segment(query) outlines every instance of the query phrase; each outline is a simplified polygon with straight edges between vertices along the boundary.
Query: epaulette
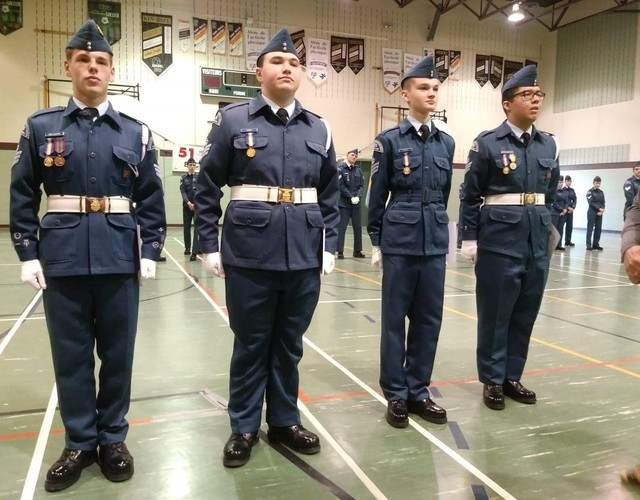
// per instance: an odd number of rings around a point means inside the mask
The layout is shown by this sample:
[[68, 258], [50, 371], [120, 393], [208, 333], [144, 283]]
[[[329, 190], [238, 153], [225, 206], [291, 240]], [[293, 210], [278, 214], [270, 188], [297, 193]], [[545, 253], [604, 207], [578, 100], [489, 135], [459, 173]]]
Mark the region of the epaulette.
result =
[[379, 135], [384, 136], [385, 136], [391, 132], [392, 132], [399, 129], [399, 126], [396, 126], [389, 128], [382, 131]]
[[495, 130], [486, 130], [488, 131], [484, 131], [479, 134], [478, 137], [484, 137], [490, 134], [495, 132]]
[[119, 111], [117, 113], [121, 116], [128, 119], [132, 121], [134, 121], [141, 125], [146, 126], [146, 124], [138, 119]]
[[32, 114], [30, 118], [34, 118], [38, 116], [46, 115], [51, 113], [64, 111], [67, 108], [63, 106], [57, 106], [55, 107], [47, 108], [37, 111], [36, 112]]
[[228, 110], [232, 110], [239, 107], [244, 106], [248, 106], [250, 101], [244, 101], [240, 102], [235, 102], [227, 105], [223, 108], [219, 108], [219, 111], [222, 111], [227, 112]]
[[432, 122], [435, 127], [440, 131], [453, 138], [453, 134], [450, 127], [449, 127], [447, 123], [441, 120], [437, 119], [432, 119]]
[[319, 115], [311, 111], [304, 108], [303, 107], [303, 111], [317, 118], [322, 120], [323, 119], [322, 116]]

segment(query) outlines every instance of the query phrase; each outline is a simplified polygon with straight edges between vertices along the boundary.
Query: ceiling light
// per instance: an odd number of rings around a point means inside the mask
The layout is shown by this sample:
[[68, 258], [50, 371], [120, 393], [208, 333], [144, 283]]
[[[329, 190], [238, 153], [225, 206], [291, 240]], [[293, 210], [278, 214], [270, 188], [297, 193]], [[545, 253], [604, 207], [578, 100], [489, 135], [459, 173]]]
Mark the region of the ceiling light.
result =
[[520, 7], [518, 3], [517, 3], [513, 5], [511, 14], [509, 15], [507, 19], [511, 22], [519, 22], [523, 20], [525, 16], [520, 10]]

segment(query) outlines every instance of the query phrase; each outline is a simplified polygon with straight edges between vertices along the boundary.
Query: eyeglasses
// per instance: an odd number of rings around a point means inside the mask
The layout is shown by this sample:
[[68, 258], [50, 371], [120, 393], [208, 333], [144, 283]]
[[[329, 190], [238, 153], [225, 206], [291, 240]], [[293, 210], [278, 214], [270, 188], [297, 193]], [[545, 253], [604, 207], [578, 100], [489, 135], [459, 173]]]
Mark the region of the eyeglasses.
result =
[[534, 95], [538, 100], [543, 101], [546, 95], [544, 92], [527, 90], [528, 91], [524, 91], [514, 94], [513, 97], [520, 96], [522, 96], [523, 100], [529, 101], [533, 100]]

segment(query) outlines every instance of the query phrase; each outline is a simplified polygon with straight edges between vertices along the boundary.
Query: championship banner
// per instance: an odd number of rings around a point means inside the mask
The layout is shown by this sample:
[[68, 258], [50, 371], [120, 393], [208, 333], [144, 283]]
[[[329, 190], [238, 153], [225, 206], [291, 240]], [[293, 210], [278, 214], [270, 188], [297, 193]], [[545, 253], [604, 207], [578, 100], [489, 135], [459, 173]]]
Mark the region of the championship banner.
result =
[[300, 62], [301, 66], [306, 66], [306, 50], [304, 38], [305, 34], [305, 30], [300, 30], [290, 34], [296, 48], [296, 53]]
[[407, 5], [413, 1], [414, 0], [395, 0], [396, 4], [401, 8], [405, 7]]
[[262, 49], [268, 42], [270, 38], [269, 35], [269, 30], [260, 28], [251, 28], [247, 27], [245, 30], [246, 34], [245, 40], [246, 46], [246, 68], [250, 71], [255, 71], [258, 57]]
[[23, 4], [22, 0], [0, 0], [0, 33], [7, 35], [23, 27]]
[[405, 74], [423, 58], [423, 56], [413, 54], [405, 53], [404, 56], [404, 66], [403, 70]]
[[194, 52], [199, 53], [206, 53], [207, 43], [207, 20], [199, 18], [192, 18], [193, 38], [193, 42]]
[[489, 78], [489, 70], [490, 56], [486, 55], [476, 54], [475, 75], [475, 79], [482, 88], [486, 84]]
[[88, 4], [89, 18], [93, 19], [99, 27], [110, 45], [112, 45], [121, 39], [121, 4], [118, 2], [109, 2], [92, 0], [88, 0]]
[[331, 65], [338, 74], [343, 70], [347, 63], [347, 52], [348, 42], [347, 38], [334, 36], [331, 36]]
[[162, 75], [172, 64], [172, 16], [159, 15], [148, 13], [141, 13], [142, 35], [142, 58], [146, 65], [158, 76]]
[[330, 55], [330, 43], [328, 39], [308, 38], [307, 68], [306, 75], [316, 86], [320, 86], [324, 84], [328, 81], [328, 70]]
[[513, 61], [505, 60], [504, 62], [503, 79], [503, 83], [513, 76], [517, 71], [523, 67], [523, 63], [517, 61]]
[[215, 20], [211, 20], [211, 36], [212, 48], [211, 50], [213, 54], [226, 54], [226, 42], [227, 34], [226, 25], [225, 21]]
[[438, 72], [438, 80], [442, 83], [448, 78], [449, 74], [449, 50], [435, 49], [435, 55], [434, 60], [437, 72]]
[[491, 55], [490, 64], [489, 80], [494, 89], [497, 88], [502, 80], [503, 57]]
[[449, 50], [449, 75], [453, 80], [455, 75], [459, 70], [461, 66], [461, 51], [457, 50]]
[[382, 48], [383, 87], [391, 94], [397, 90], [400, 86], [401, 76], [401, 69], [402, 51], [398, 49]]
[[356, 75], [363, 69], [364, 65], [364, 39], [351, 39], [351, 37], [348, 41], [348, 66]]
[[196, 172], [199, 172], [199, 162], [202, 156], [204, 146], [188, 144], [174, 144], [172, 151], [172, 172], [189, 172], [186, 163], [189, 158], [194, 158], [198, 163], [196, 168]]
[[242, 23], [233, 23], [229, 22], [228, 25], [229, 51], [229, 56], [243, 56], [243, 27]]
[[189, 21], [184, 21], [180, 20], [178, 21], [179, 31], [178, 39], [179, 41], [179, 47], [183, 52], [187, 52], [189, 49], [191, 41], [191, 26]]

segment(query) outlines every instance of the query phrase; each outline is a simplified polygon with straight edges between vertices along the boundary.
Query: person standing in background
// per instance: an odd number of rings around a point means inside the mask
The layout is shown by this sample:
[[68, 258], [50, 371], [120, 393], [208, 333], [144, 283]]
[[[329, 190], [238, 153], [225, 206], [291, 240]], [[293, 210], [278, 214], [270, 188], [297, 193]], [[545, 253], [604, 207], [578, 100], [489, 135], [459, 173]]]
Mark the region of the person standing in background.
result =
[[[382, 314], [380, 356], [380, 385], [388, 405], [385, 418], [388, 424], [397, 428], [408, 427], [408, 413], [413, 413], [432, 423], [447, 423], [447, 412], [431, 399], [429, 389], [442, 320], [444, 295], [445, 261], [449, 243], [447, 205], [450, 193], [455, 142], [446, 124], [432, 120], [430, 115], [436, 110], [440, 83], [433, 57], [427, 56], [416, 64], [401, 80], [402, 98], [409, 107], [408, 116], [397, 126], [382, 132], [375, 141], [369, 209], [368, 231], [373, 247], [372, 266], [384, 270], [382, 277]], [[408, 331], [405, 325], [407, 317], [409, 321]]]
[[599, 244], [601, 235], [602, 223], [602, 219], [605, 209], [605, 196], [603, 192], [600, 188], [601, 184], [601, 178], [597, 175], [593, 180], [593, 187], [587, 192], [586, 197], [588, 204], [587, 219], [586, 248], [588, 251], [595, 250], [604, 250]]
[[[334, 147], [329, 126], [322, 118], [303, 108], [295, 96], [301, 82], [302, 70], [290, 33], [283, 28], [263, 48], [257, 59], [256, 76], [261, 85], [261, 93], [249, 101], [229, 105], [219, 111], [208, 136], [202, 158], [196, 198], [196, 223], [207, 270], [217, 277], [225, 277], [226, 302], [230, 325], [235, 337], [230, 369], [228, 413], [232, 432], [223, 449], [223, 466], [240, 468], [250, 460], [252, 447], [256, 445], [265, 401], [269, 440], [304, 454], [319, 453], [321, 446], [318, 436], [302, 426], [297, 404], [299, 380], [298, 366], [303, 354], [303, 336], [309, 326], [319, 299], [321, 271], [327, 274], [333, 270], [337, 239], [339, 189]], [[222, 188], [230, 185], [230, 201], [226, 209], [220, 247], [218, 241]]]
[[361, 168], [357, 163], [358, 153], [358, 149], [352, 149], [347, 154], [347, 159], [338, 168], [338, 174], [340, 193], [339, 205], [340, 211], [340, 221], [338, 237], [338, 259], [344, 259], [344, 248], [346, 231], [350, 220], [352, 223], [354, 234], [354, 245], [353, 258], [366, 258], [362, 250], [361, 201], [364, 189], [364, 180]]
[[559, 234], [559, 239], [558, 244], [555, 249], [561, 251], [565, 251], [565, 247], [562, 246], [562, 239], [565, 222], [569, 204], [568, 193], [563, 191], [564, 179], [561, 174], [558, 181], [558, 190], [556, 198], [552, 206], [552, 221]]
[[576, 245], [572, 242], [573, 222], [573, 216], [577, 203], [577, 199], [575, 191], [571, 186], [573, 181], [569, 175], [565, 175], [565, 186], [561, 189], [566, 192], [566, 196], [568, 203], [567, 212], [565, 216], [565, 237], [564, 235], [565, 246], [573, 247]]
[[[113, 55], [111, 47], [94, 21], [89, 19], [68, 41], [64, 69], [72, 83], [73, 95], [67, 105], [38, 111], [28, 119], [22, 133], [11, 172], [10, 199], [10, 223], [12, 242], [22, 264], [21, 280], [42, 291], [44, 309], [51, 347], [60, 412], [65, 431], [65, 447], [60, 457], [47, 471], [44, 488], [51, 492], [64, 490], [77, 482], [84, 468], [98, 461], [103, 475], [112, 482], [127, 481], [134, 473], [134, 461], [125, 443], [129, 427], [126, 417], [130, 403], [133, 357], [138, 318], [140, 279], [155, 278], [156, 264], [163, 247], [166, 225], [163, 189], [153, 140], [146, 125], [114, 109], [108, 100], [108, 86], [114, 77]], [[42, 194], [41, 188], [47, 196], [43, 218], [38, 217]], [[101, 361], [96, 384], [94, 350]]]
[[632, 204], [635, 197], [640, 190], [640, 161], [633, 166], [633, 175], [625, 181], [623, 188], [624, 193], [625, 197], [625, 202], [623, 216], [623, 220], [627, 219], [626, 218], [626, 214]]
[[[199, 252], [198, 240], [196, 227], [194, 219], [195, 217], [195, 198], [197, 187], [197, 173], [195, 172], [197, 164], [194, 158], [189, 158], [186, 163], [188, 173], [181, 176], [179, 188], [183, 202], [183, 235], [185, 248], [183, 253], [187, 255], [191, 254], [190, 261], [195, 261]], [[192, 221], [194, 230], [193, 238], [192, 240], [191, 231]]]
[[533, 126], [545, 96], [538, 85], [536, 65], [528, 65], [519, 70], [502, 87], [502, 107], [507, 119], [499, 127], [481, 133], [471, 146], [466, 167], [464, 197], [462, 204], [462, 256], [475, 264], [478, 339], [476, 356], [479, 379], [483, 386], [483, 403], [492, 410], [505, 409], [505, 396], [523, 404], [536, 404], [537, 394], [522, 385], [521, 380], [527, 358], [531, 334], [542, 300], [549, 267], [549, 239], [553, 232], [550, 211], [556, 197], [559, 175], [558, 146], [554, 136]]

